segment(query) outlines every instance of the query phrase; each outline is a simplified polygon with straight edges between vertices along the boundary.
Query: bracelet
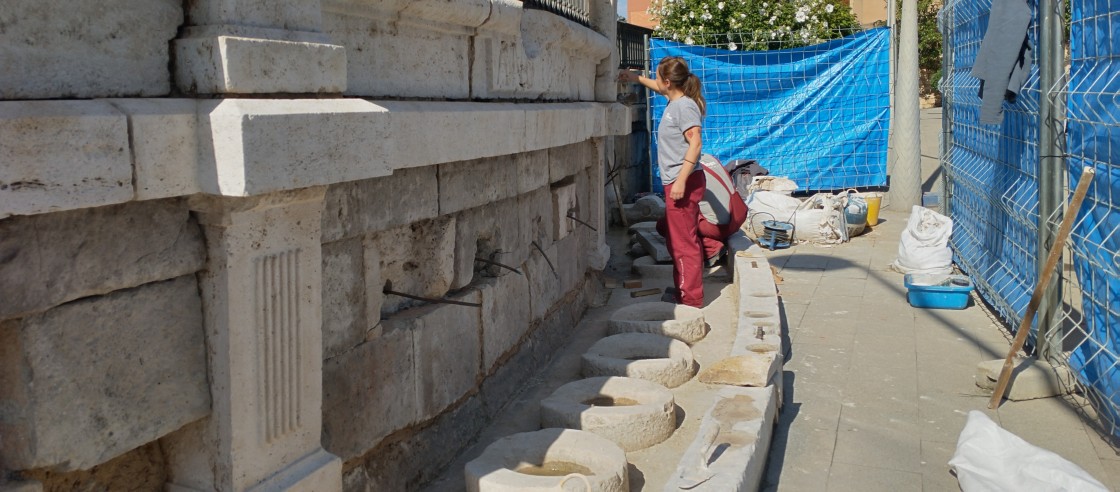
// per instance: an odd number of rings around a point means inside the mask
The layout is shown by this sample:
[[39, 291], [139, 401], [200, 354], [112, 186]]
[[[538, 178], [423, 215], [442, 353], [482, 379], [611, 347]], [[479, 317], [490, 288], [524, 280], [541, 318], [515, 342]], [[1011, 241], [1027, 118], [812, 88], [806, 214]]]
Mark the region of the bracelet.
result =
[[694, 161], [690, 161], [686, 159], [682, 161], [685, 163], [687, 163], [695, 165], [697, 163]]

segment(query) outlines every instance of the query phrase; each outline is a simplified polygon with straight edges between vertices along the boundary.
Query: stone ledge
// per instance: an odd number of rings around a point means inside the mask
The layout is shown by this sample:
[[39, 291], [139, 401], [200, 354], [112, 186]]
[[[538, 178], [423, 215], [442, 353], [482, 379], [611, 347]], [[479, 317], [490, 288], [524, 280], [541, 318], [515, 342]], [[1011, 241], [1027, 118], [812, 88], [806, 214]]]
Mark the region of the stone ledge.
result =
[[[0, 190], [0, 196], [12, 195], [13, 199], [0, 201], [0, 218], [108, 205], [138, 199], [203, 193], [224, 196], [249, 196], [391, 175], [394, 170], [522, 153], [583, 142], [594, 137], [629, 133], [623, 105], [606, 103], [571, 103], [535, 104], [454, 102], [373, 102], [360, 99], [329, 99], [121, 100], [0, 102], [0, 140], [30, 144], [0, 148], [0, 181], [7, 183], [42, 182], [42, 187], [21, 187], [18, 197], [10, 187]], [[60, 141], [70, 144], [44, 153], [45, 144]], [[501, 127], [513, 130], [502, 138], [493, 138]], [[129, 121], [136, 140], [129, 144]], [[74, 153], [92, 147], [97, 153]], [[166, 162], [154, 158], [161, 155], [171, 156]], [[129, 160], [138, 158], [136, 172]], [[196, 129], [199, 141], [191, 141]]]

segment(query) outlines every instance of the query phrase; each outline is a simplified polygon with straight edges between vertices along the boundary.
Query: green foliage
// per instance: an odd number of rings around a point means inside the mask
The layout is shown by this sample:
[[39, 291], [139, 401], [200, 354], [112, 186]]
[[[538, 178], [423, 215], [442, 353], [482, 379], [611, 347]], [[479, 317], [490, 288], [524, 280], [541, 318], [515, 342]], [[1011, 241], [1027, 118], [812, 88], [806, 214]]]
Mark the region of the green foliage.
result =
[[762, 50], [802, 46], [851, 34], [859, 29], [859, 24], [850, 8], [839, 0], [654, 0], [648, 12], [660, 21], [654, 36], [686, 43], [716, 47], [733, 50]]

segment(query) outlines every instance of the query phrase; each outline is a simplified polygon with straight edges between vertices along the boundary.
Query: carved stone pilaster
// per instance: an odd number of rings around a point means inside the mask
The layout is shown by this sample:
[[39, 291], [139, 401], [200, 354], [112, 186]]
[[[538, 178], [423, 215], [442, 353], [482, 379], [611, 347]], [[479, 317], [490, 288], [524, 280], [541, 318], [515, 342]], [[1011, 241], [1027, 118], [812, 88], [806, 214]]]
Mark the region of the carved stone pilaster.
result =
[[341, 489], [341, 462], [321, 448], [322, 383], [321, 296], [321, 215], [325, 190], [324, 186], [251, 198], [219, 198], [197, 195], [190, 203], [205, 231], [210, 260], [201, 278], [213, 406], [211, 416], [166, 438], [165, 445], [171, 464], [171, 489], [236, 491], [266, 489], [330, 491]]

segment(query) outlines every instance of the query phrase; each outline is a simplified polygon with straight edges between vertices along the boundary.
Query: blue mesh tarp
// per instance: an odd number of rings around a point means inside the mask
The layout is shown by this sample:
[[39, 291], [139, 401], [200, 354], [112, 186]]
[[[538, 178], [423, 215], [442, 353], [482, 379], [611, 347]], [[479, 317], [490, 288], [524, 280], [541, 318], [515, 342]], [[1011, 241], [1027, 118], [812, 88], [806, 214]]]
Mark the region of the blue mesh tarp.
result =
[[[689, 45], [658, 39], [651, 40], [651, 60], [654, 67], [665, 56], [682, 56], [701, 80], [708, 105], [702, 133], [704, 151], [723, 160], [755, 158], [774, 175], [792, 178], [801, 189], [826, 190], [886, 185], [886, 159], [889, 116], [889, 28], [878, 28], [813, 46], [773, 51], [732, 51]], [[651, 108], [654, 130], [668, 101], [655, 95]], [[654, 189], [659, 190], [661, 184], [654, 161]]]
[[1102, 400], [1097, 407], [1102, 417], [1112, 424], [1113, 433], [1120, 435], [1115, 424], [1120, 423], [1120, 372], [1117, 368], [1117, 355], [1120, 351], [1120, 250], [1120, 14], [1117, 2], [1088, 1], [1073, 3], [1073, 21], [1071, 27], [1071, 51], [1070, 86], [1067, 103], [1067, 148], [1072, 190], [1086, 165], [1097, 171], [1073, 232], [1073, 262], [1081, 292], [1082, 322], [1088, 337], [1072, 351], [1070, 362], [1082, 383], [1094, 390], [1090, 396]]

